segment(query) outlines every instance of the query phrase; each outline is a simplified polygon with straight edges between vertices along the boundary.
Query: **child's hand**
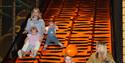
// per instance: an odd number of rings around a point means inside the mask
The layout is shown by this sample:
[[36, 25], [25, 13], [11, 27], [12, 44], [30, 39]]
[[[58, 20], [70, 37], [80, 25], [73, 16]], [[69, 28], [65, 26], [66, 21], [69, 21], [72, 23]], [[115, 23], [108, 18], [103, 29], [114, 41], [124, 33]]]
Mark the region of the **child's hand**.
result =
[[60, 29], [58, 28], [60, 27], [56, 26], [56, 30]]
[[25, 31], [22, 33], [25, 34], [29, 32]]
[[39, 38], [38, 38], [41, 45], [43, 38], [43, 36], [39, 36]]
[[48, 32], [49, 27], [45, 27], [45, 34], [49, 33]]

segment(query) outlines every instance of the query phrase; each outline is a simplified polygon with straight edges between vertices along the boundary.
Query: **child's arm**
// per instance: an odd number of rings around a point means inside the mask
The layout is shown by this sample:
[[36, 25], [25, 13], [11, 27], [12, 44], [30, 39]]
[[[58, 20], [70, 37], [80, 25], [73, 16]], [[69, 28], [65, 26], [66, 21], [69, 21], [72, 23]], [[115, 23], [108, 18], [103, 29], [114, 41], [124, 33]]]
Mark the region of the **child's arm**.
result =
[[58, 26], [55, 26], [55, 34], [56, 32], [59, 28]]
[[25, 44], [29, 38], [30, 34], [27, 34], [27, 36], [25, 40]]
[[58, 28], [60, 27], [56, 26], [56, 30], [60, 29]]
[[39, 36], [39, 41], [41, 44], [43, 37], [42, 36]]
[[25, 29], [23, 33], [24, 34], [28, 32], [30, 28], [30, 23], [31, 19], [29, 18], [26, 25]]
[[28, 37], [26, 37], [25, 42], [26, 43], [28, 39]]
[[45, 34], [49, 33], [48, 32], [48, 28], [50, 27], [45, 27]]
[[40, 19], [42, 27], [42, 32], [45, 33], [45, 23], [43, 19]]

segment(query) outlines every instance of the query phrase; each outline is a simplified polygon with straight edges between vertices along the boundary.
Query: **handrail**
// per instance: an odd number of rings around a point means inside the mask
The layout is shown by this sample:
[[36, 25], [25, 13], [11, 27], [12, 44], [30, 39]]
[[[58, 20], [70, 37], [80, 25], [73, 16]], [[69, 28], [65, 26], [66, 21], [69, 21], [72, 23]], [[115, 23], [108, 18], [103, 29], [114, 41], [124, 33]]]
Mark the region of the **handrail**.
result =
[[0, 36], [0, 40], [2, 40], [7, 37], [10, 36], [12, 36], [12, 33], [8, 33], [6, 34], [2, 35], [4, 36]]
[[[15, 44], [19, 42], [20, 42], [19, 38], [21, 38], [22, 32], [22, 31], [24, 28], [23, 26], [22, 28], [15, 38], [11, 45], [7, 54], [3, 60], [3, 63], [6, 61], [8, 61], [6, 60], [11, 57], [8, 57], [10, 54], [12, 54], [12, 51], [14, 47], [14, 45], [17, 45]], [[26, 23], [26, 22], [27, 21], [23, 22]], [[15, 59], [14, 57], [13, 59]], [[18, 41], [18, 42], [17, 42], [17, 41]]]

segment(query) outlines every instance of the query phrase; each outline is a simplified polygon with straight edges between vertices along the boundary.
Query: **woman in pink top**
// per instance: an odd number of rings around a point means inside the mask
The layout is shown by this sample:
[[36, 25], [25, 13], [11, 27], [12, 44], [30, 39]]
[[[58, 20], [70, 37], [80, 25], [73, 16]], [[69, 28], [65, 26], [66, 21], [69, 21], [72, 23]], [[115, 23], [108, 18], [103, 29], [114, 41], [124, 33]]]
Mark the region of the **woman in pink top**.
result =
[[32, 27], [31, 30], [32, 33], [31, 34], [27, 34], [27, 38], [25, 39], [25, 43], [22, 49], [18, 51], [18, 54], [19, 58], [23, 58], [21, 57], [24, 56], [26, 53], [31, 51], [30, 57], [31, 56], [34, 58], [35, 57], [37, 52], [39, 48], [41, 43], [39, 42], [41, 42], [40, 37], [40, 33], [39, 35], [38, 31], [36, 27]]

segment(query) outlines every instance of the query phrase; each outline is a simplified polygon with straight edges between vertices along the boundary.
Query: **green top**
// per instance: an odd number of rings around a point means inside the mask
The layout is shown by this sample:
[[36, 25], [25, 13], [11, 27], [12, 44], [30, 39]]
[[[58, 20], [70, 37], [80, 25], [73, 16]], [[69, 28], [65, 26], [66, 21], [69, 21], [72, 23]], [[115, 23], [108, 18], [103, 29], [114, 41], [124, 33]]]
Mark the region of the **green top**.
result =
[[[86, 63], [104, 63], [98, 58], [96, 58], [96, 52], [92, 54], [88, 60], [88, 62]], [[115, 63], [115, 62], [111, 54], [109, 53], [107, 53], [107, 57], [108, 61], [112, 62], [110, 63]]]

